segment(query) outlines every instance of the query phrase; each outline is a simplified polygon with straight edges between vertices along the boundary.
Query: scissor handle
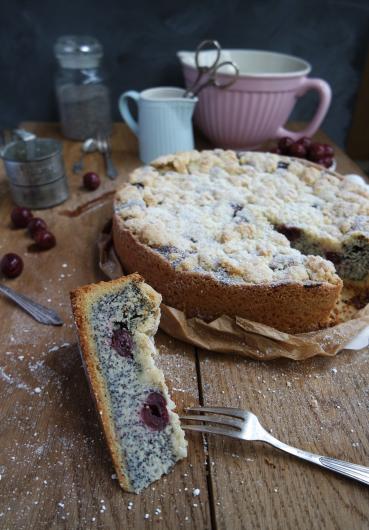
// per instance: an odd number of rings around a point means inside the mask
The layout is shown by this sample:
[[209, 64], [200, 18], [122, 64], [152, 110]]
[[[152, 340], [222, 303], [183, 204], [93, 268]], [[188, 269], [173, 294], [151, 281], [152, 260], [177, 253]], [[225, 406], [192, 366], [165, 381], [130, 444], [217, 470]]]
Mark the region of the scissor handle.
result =
[[[239, 75], [239, 69], [237, 65], [232, 61], [225, 61], [216, 65], [212, 73], [211, 77], [211, 81], [217, 88], [224, 89], [232, 85], [237, 79]], [[217, 75], [222, 73], [219, 71], [222, 67], [230, 65], [234, 70], [233, 76], [227, 81], [221, 82], [217, 76]], [[230, 75], [229, 73], [225, 75]]]
[[[210, 70], [215, 69], [219, 61], [221, 54], [221, 47], [218, 41], [214, 40], [204, 40], [197, 46], [195, 54], [195, 63], [199, 73], [204, 73]], [[200, 58], [200, 54], [205, 48], [213, 48], [216, 52], [216, 56], [214, 61], [211, 66], [207, 66], [201, 65]]]
[[[197, 75], [195, 81], [187, 89], [183, 96], [184, 97], [192, 97], [196, 95], [206, 84], [200, 84], [201, 79], [206, 73], [215, 71], [217, 65], [219, 61], [221, 54], [221, 47], [218, 41], [214, 40], [203, 40], [197, 47], [195, 53], [195, 63], [197, 71]], [[200, 58], [200, 54], [204, 49], [209, 47], [216, 51], [215, 61], [209, 66], [201, 65]]]
[[[220, 89], [225, 89], [231, 86], [237, 79], [239, 75], [239, 68], [234, 62], [230, 61], [226, 61], [217, 65], [211, 72], [206, 81], [199, 85], [194, 89], [192, 89], [191, 94], [196, 97], [202, 90], [208, 86], [214, 86]], [[229, 80], [222, 82], [216, 76], [220, 74], [219, 69], [225, 65], [229, 65], [233, 67], [234, 71], [233, 77], [232, 75]]]

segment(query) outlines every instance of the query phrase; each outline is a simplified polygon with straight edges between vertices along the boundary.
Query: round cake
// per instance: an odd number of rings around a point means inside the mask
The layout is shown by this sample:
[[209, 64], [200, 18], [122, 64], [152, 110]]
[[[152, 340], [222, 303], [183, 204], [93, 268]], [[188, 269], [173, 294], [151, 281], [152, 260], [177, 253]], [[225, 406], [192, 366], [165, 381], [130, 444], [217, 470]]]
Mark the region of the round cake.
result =
[[188, 317], [197, 316], [208, 321], [223, 315], [243, 317], [291, 333], [310, 331], [326, 326], [341, 290], [343, 282], [363, 288], [369, 283], [369, 188], [365, 185], [305, 161], [268, 153], [224, 151], [218, 149], [211, 151], [193, 151], [159, 158], [150, 165], [138, 168], [130, 176], [129, 181], [117, 192], [114, 205], [113, 228], [114, 247], [126, 272], [139, 272], [149, 284], [162, 294], [164, 303], [185, 312]]

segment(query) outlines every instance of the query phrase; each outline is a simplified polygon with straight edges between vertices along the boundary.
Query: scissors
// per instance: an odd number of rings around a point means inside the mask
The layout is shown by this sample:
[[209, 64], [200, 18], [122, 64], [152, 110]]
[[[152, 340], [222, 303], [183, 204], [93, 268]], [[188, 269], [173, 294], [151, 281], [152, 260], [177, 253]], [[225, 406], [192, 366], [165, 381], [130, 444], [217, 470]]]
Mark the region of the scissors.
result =
[[[204, 40], [197, 46], [195, 54], [195, 62], [198, 73], [194, 82], [186, 91], [182, 97], [196, 97], [206, 86], [214, 86], [220, 89], [225, 89], [232, 85], [237, 79], [239, 75], [239, 67], [231, 60], [220, 62], [222, 48], [217, 40]], [[200, 59], [201, 52], [204, 48], [213, 49], [216, 53], [214, 62], [209, 66], [201, 64], [201, 57]], [[218, 77], [221, 73], [220, 70], [225, 66], [231, 66], [234, 72], [233, 73], [228, 81], [220, 81]], [[206, 75], [206, 80], [202, 82], [201, 80]]]

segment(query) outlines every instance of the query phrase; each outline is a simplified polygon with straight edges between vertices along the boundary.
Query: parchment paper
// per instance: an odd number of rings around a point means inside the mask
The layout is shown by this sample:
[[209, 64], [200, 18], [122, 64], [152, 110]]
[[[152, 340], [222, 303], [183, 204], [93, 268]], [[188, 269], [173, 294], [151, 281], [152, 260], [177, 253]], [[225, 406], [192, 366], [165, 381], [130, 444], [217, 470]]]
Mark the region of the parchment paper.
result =
[[[167, 334], [196, 346], [210, 351], [233, 354], [238, 354], [264, 361], [282, 357], [297, 360], [303, 360], [317, 355], [326, 356], [334, 356], [341, 350], [365, 328], [369, 325], [369, 304], [360, 310], [350, 309], [341, 323], [319, 331], [299, 334], [290, 334], [279, 331], [269, 326], [238, 317], [223, 316], [209, 323], [197, 318], [187, 318], [183, 312], [162, 303], [160, 326]], [[98, 240], [99, 267], [110, 280], [122, 276], [124, 272], [114, 250], [111, 234], [110, 226], [107, 225]]]

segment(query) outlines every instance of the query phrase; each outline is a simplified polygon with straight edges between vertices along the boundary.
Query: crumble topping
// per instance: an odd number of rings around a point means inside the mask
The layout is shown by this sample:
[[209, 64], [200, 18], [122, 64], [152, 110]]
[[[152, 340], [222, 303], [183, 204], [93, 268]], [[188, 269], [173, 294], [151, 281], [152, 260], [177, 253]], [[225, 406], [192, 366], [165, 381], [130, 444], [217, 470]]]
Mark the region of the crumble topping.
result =
[[369, 238], [369, 189], [349, 179], [341, 178], [328, 170], [312, 167], [298, 160], [269, 153], [246, 152], [239, 153], [217, 149], [212, 151], [194, 151], [161, 157], [148, 166], [139, 168], [132, 173], [130, 180], [116, 195], [115, 212], [123, 221], [124, 227], [128, 229], [141, 241], [162, 255], [178, 270], [201, 272], [211, 275], [222, 281], [240, 283], [286, 282], [295, 281], [340, 283], [333, 261], [340, 275], [340, 268], [332, 257], [347, 253], [344, 275], [351, 277], [366, 274], [365, 268], [353, 271], [357, 258], [353, 259], [352, 245], [364, 234]]

